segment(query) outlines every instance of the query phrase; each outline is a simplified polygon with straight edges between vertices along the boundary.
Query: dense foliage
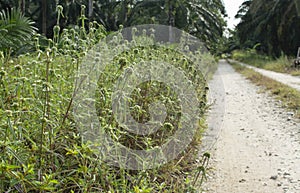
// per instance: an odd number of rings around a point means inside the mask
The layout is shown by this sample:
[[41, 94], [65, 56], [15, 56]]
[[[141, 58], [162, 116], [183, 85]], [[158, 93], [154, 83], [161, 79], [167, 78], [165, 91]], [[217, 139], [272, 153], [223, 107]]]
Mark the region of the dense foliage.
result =
[[237, 27], [237, 31], [238, 41], [235, 42], [241, 45], [242, 48], [251, 48], [259, 42], [260, 46], [256, 48], [267, 55], [279, 57], [282, 52], [286, 54], [295, 56], [300, 45], [300, 4], [298, 0], [248, 0], [243, 3], [237, 16], [241, 21]]
[[19, 10], [13, 9], [9, 11], [4, 11], [0, 12], [0, 51], [6, 54], [10, 54], [10, 53], [18, 51], [30, 42], [35, 31], [35, 28], [31, 25], [33, 25], [33, 22], [31, 21], [22, 14], [21, 14]]
[[[113, 61], [105, 71], [105, 76], [99, 77], [99, 94], [97, 104], [99, 119], [108, 132], [115, 137], [116, 142], [121, 142], [131, 147], [146, 149], [151, 149], [156, 145], [164, 142], [178, 127], [178, 118], [180, 117], [178, 99], [170, 89], [158, 82], [152, 81], [139, 85], [131, 96], [132, 114], [136, 120], [147, 121], [149, 117], [147, 105], [159, 98], [163, 101], [168, 109], [167, 121], [158, 132], [144, 138], [126, 133], [112, 118], [109, 108], [110, 99], [104, 100], [100, 97], [110, 98], [112, 85], [123, 69], [130, 67], [133, 63], [156, 59], [162, 59], [175, 65], [183, 70], [197, 89], [197, 96], [200, 102], [199, 124], [193, 141], [187, 149], [174, 160], [158, 168], [147, 170], [133, 171], [111, 166], [102, 161], [98, 152], [90, 148], [87, 142], [82, 141], [82, 136], [72, 114], [74, 91], [74, 85], [76, 73], [88, 51], [92, 47], [107, 35], [104, 27], [96, 22], [90, 22], [86, 29], [85, 14], [80, 14], [80, 25], [70, 29], [61, 30], [59, 25], [62, 14], [62, 7], [58, 7], [58, 14], [57, 21], [53, 29], [53, 39], [43, 39], [47, 43], [40, 45], [40, 35], [36, 34], [34, 38], [35, 52], [19, 55], [12, 58], [8, 55], [0, 55], [0, 158], [0, 192], [110, 192], [195, 192], [198, 179], [203, 179], [210, 154], [205, 154], [200, 161], [197, 150], [201, 141], [201, 134], [205, 128], [203, 113], [206, 108], [206, 84], [204, 79], [194, 66], [195, 64], [183, 55], [173, 50], [173, 48], [145, 47], [144, 43], [136, 40], [136, 47], [115, 57]], [[200, 53], [196, 56], [199, 60], [214, 63], [214, 57]]]
[[[224, 22], [225, 10], [222, 0], [159, 0], [151, 1], [145, 0], [141, 1], [133, 0], [91, 0], [87, 1], [79, 0], [68, 1], [62, 0], [55, 1], [37, 0], [0, 0], [0, 10], [15, 7], [19, 7], [25, 15], [35, 21], [36, 25], [40, 33], [46, 34], [48, 38], [53, 36], [53, 26], [56, 25], [56, 6], [60, 3], [64, 8], [60, 23], [61, 29], [74, 25], [80, 25], [81, 19], [89, 21], [96, 21], [104, 26], [107, 31], [114, 31], [118, 30], [120, 25], [127, 27], [143, 24], [161, 24], [174, 26], [194, 35], [204, 41], [210, 50], [215, 51], [220, 43], [226, 23]], [[80, 5], [84, 5], [86, 9], [82, 10]], [[85, 18], [77, 18], [81, 15], [85, 15]]]

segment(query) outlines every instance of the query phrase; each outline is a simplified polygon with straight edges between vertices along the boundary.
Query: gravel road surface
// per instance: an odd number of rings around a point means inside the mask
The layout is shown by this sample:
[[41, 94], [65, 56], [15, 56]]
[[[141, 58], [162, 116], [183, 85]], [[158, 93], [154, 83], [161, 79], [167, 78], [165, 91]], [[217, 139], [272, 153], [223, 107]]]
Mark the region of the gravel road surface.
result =
[[300, 122], [293, 117], [293, 113], [281, 108], [279, 103], [265, 93], [260, 92], [261, 89], [251, 83], [239, 74], [225, 61], [220, 61], [219, 68], [213, 79], [210, 83], [210, 100], [214, 101], [209, 114], [208, 122], [209, 128], [205, 136], [204, 141], [205, 146], [212, 154], [211, 169], [209, 173], [208, 181], [204, 183], [204, 188], [203, 192], [212, 193], [290, 193], [300, 193]]
[[[288, 74], [280, 73], [263, 69], [258, 68], [239, 62], [237, 63], [239, 63], [258, 72], [265, 76], [266, 76], [277, 81], [287, 85], [300, 91], [300, 77], [298, 76], [293, 76]], [[238, 61], [233, 61], [235, 62], [237, 62]], [[234, 60], [230, 60], [232, 61]]]

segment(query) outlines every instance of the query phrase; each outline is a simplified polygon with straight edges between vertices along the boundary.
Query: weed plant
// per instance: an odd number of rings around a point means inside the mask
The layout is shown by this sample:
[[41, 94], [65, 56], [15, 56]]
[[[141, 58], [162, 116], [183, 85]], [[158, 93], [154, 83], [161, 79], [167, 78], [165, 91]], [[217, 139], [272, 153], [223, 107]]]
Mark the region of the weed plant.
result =
[[[177, 67], [182, 69], [197, 88], [197, 97], [200, 102], [199, 122], [196, 134], [190, 146], [174, 160], [158, 168], [139, 171], [133, 171], [111, 166], [102, 161], [97, 153], [88, 144], [84, 142], [72, 115], [72, 103], [74, 92], [75, 75], [84, 57], [90, 48], [102, 39], [106, 37], [107, 33], [101, 25], [95, 22], [91, 22], [88, 29], [84, 28], [86, 20], [84, 14], [80, 15], [81, 25], [74, 28], [61, 30], [59, 25], [54, 26], [54, 39], [48, 39], [46, 48], [40, 44], [41, 36], [37, 34], [34, 38], [35, 52], [7, 59], [3, 54], [0, 60], [0, 185], [0, 192], [133, 192], [137, 193], [158, 192], [196, 192], [195, 185], [199, 179], [203, 181], [210, 154], [205, 154], [202, 158], [198, 158], [197, 150], [201, 142], [201, 135], [205, 127], [204, 113], [206, 109], [206, 93], [207, 89], [204, 78], [195, 69], [191, 69], [194, 64], [181, 54], [176, 52], [169, 48], [145, 47], [137, 42], [136, 47], [115, 57], [112, 64], [107, 67], [97, 83], [99, 87], [97, 105], [99, 120], [111, 135], [115, 136], [115, 140], [129, 147], [144, 149], [150, 149], [162, 143], [177, 129], [180, 107], [176, 95], [167, 87], [159, 82], [151, 81], [143, 83], [136, 88], [130, 97], [131, 101], [131, 112], [133, 117], [140, 122], [145, 122], [149, 120], [148, 105], [156, 100], [164, 101], [167, 111], [166, 123], [162, 126], [160, 130], [150, 136], [142, 137], [128, 133], [114, 121], [110, 110], [112, 85], [125, 67], [151, 59], [163, 59], [172, 63]], [[58, 6], [58, 24], [62, 13], [62, 7]], [[199, 55], [199, 60], [203, 57], [213, 57]]]

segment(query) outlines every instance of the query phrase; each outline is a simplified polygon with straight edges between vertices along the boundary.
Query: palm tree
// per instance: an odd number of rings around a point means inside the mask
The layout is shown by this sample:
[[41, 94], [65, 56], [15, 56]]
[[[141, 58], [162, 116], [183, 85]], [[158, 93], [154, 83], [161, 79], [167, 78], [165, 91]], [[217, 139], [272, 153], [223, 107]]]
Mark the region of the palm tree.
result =
[[[261, 43], [261, 51], [273, 56], [279, 56], [283, 52], [289, 55], [293, 55], [300, 43], [300, 38], [298, 34], [300, 33], [300, 24], [298, 7], [299, 1], [291, 0], [251, 0], [248, 9], [244, 15], [240, 14], [241, 22], [237, 27], [237, 33], [239, 37], [242, 44], [247, 47], [255, 45], [257, 43]], [[244, 13], [241, 9], [239, 13]]]
[[89, 20], [95, 20], [99, 22], [109, 31], [113, 31], [118, 30], [120, 25], [127, 27], [142, 24], [161, 24], [174, 26], [196, 36], [206, 43], [211, 50], [213, 50], [223, 33], [225, 24], [224, 20], [225, 12], [224, 6], [221, 0], [157, 0], [153, 1], [143, 0], [87, 0], [74, 0], [70, 1], [60, 0], [0, 0], [0, 2], [13, 2], [16, 7], [21, 6], [24, 13], [33, 20], [40, 33], [47, 35], [48, 37], [52, 35], [52, 29], [56, 22], [56, 7], [58, 3], [64, 7], [64, 18], [61, 19], [60, 24], [62, 28], [66, 27], [71, 24], [78, 24], [78, 19], [81, 14], [81, 4], [87, 7], [86, 14]]
[[[118, 19], [119, 23], [125, 26], [130, 26], [147, 23], [151, 24], [155, 23], [174, 26], [185, 31], [194, 35], [202, 40], [207, 45], [210, 50], [215, 50], [215, 48], [223, 34], [224, 29], [226, 24], [224, 20], [224, 16], [226, 15], [224, 6], [222, 0], [158, 0], [156, 1], [138, 1], [134, 3], [131, 1], [127, 1], [127, 7], [131, 7], [130, 9], [124, 10], [126, 14], [126, 20], [122, 20]], [[119, 5], [115, 4], [116, 9]], [[122, 13], [124, 18], [124, 13]]]
[[189, 28], [188, 32], [198, 37], [207, 44], [209, 49], [216, 49], [216, 47], [223, 35], [224, 29], [226, 25], [224, 18], [226, 15], [224, 6], [222, 0], [205, 0], [201, 1], [196, 0], [192, 1], [188, 1], [187, 8], [188, 6], [190, 14], [188, 22], [189, 23], [188, 28]]
[[4, 10], [0, 12], [0, 51], [7, 52], [5, 53], [10, 53], [11, 51], [15, 51], [22, 47], [24, 45], [30, 40], [34, 33], [36, 29], [33, 26], [33, 22], [22, 14], [20, 10], [14, 9], [9, 10], [11, 11], [4, 11]]
[[20, 0], [19, 5], [21, 11], [24, 15], [26, 8], [26, 1], [24, 0]]
[[45, 35], [47, 35], [47, 0], [42, 0], [41, 4], [42, 10], [42, 15], [41, 13], [42, 17], [42, 33]]
[[248, 11], [252, 2], [252, 0], [247, 0], [243, 2], [241, 6], [240, 6], [238, 11], [236, 15], [235, 14], [235, 18], [240, 19], [244, 17]]

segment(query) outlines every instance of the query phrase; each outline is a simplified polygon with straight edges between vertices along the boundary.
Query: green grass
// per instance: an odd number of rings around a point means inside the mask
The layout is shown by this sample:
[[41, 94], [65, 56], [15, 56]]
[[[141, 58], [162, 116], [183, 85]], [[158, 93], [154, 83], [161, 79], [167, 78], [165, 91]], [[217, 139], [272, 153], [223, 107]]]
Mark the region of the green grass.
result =
[[264, 91], [268, 92], [278, 100], [282, 101], [283, 107], [287, 108], [295, 112], [295, 116], [299, 118], [300, 118], [300, 92], [293, 88], [289, 87], [286, 85], [267, 77], [262, 75], [259, 73], [253, 70], [234, 62], [231, 62], [231, 64], [237, 72], [241, 73], [243, 75], [248, 79], [257, 85], [262, 87]]
[[237, 50], [233, 51], [232, 55], [232, 59], [251, 65], [260, 68], [277, 72], [290, 74], [294, 76], [299, 76], [300, 74], [300, 69], [296, 69], [292, 66], [293, 62], [293, 58], [290, 58], [286, 56], [282, 56], [276, 59], [272, 59], [271, 57], [263, 55], [258, 54], [255, 50], [251, 49], [249, 50]]
[[[98, 151], [89, 146], [89, 142], [83, 142], [81, 133], [72, 113], [73, 109], [74, 84], [77, 70], [82, 63], [88, 49], [105, 37], [106, 33], [101, 26], [90, 26], [94, 29], [75, 31], [74, 29], [66, 30], [61, 34], [56, 34], [54, 40], [49, 40], [48, 45], [42, 50], [37, 37], [35, 40], [37, 52], [16, 57], [2, 56], [0, 60], [0, 192], [18, 191], [25, 192], [125, 192], [145, 193], [150, 192], [196, 192], [196, 186], [198, 180], [203, 180], [209, 154], [205, 154], [199, 162], [198, 151], [203, 131], [206, 130], [204, 112], [206, 108], [206, 85], [205, 80], [189, 60], [181, 54], [167, 48], [144, 47], [142, 42], [136, 42], [137, 46], [116, 56], [111, 63], [104, 70], [97, 83], [98, 91], [96, 105], [99, 120], [104, 129], [114, 137], [116, 143], [121, 143], [131, 148], [149, 150], [165, 142], [179, 128], [180, 104], [172, 90], [154, 81], [147, 82], [138, 86], [129, 97], [131, 113], [136, 120], [143, 122], [149, 119], [147, 106], [157, 100], [165, 100], [165, 104], [168, 114], [165, 124], [154, 134], [143, 138], [125, 131], [114, 118], [111, 111], [111, 99], [114, 83], [124, 70], [134, 63], [140, 63], [150, 60], [164, 60], [182, 69], [195, 86], [200, 106], [199, 121], [197, 129], [191, 144], [173, 160], [164, 165], [153, 169], [133, 171], [112, 166], [103, 161]], [[206, 59], [213, 61], [213, 57], [209, 55], [199, 55], [199, 60]], [[78, 36], [80, 41], [75, 40]]]
[[300, 76], [300, 70], [294, 70], [296, 71], [292, 71], [291, 74], [291, 75], [296, 76]]
[[236, 50], [232, 52], [232, 59], [255, 66], [256, 67], [263, 68], [267, 62], [271, 61], [271, 59], [270, 57], [257, 54], [257, 53], [255, 50], [251, 49], [247, 50]]

